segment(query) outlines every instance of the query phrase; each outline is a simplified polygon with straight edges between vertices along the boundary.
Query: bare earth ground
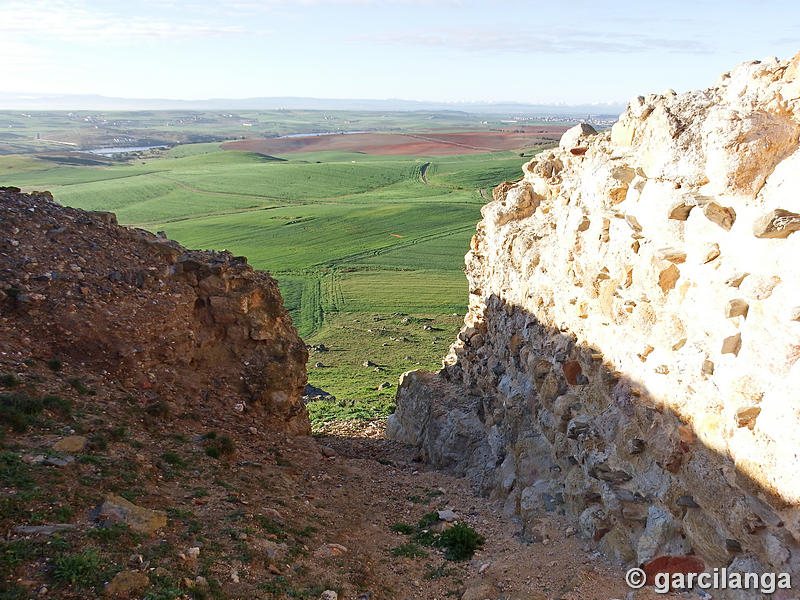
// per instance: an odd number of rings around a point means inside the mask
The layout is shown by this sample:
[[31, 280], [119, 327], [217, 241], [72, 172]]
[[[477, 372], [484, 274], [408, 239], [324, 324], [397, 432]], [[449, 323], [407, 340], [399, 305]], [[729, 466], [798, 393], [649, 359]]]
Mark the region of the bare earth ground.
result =
[[376, 133], [329, 135], [287, 138], [255, 139], [222, 143], [224, 149], [250, 151], [268, 155], [303, 152], [330, 151], [351, 151], [369, 154], [422, 156], [467, 154], [514, 150], [539, 144], [556, 142], [567, 128], [562, 126], [543, 126], [509, 131], [482, 131], [438, 133], [430, 132], [406, 133], [402, 134]]
[[[545, 515], [538, 530], [543, 542], [529, 544], [520, 539], [518, 526], [493, 503], [472, 493], [466, 480], [429, 469], [415, 461], [413, 448], [383, 439], [382, 423], [367, 424], [359, 431], [353, 427], [345, 434], [339, 425], [339, 435], [319, 437], [319, 442], [338, 451], [328, 471], [352, 482], [345, 506], [334, 506], [350, 514], [352, 505], [362, 509], [342, 519], [342, 537], [357, 547], [367, 543], [376, 566], [376, 575], [391, 583], [388, 598], [434, 600], [461, 596], [464, 591], [475, 600], [502, 598], [522, 600], [561, 599], [565, 600], [625, 598], [630, 591], [625, 584], [623, 570], [588, 552], [579, 538], [573, 535], [566, 519], [554, 514]], [[485, 536], [487, 542], [471, 561], [460, 563], [447, 562], [445, 567], [454, 572], [451, 576], [435, 580], [426, 579], [426, 565], [438, 566], [446, 561], [432, 552], [428, 559], [401, 559], [383, 560], [381, 548], [397, 546], [405, 536], [385, 533], [397, 522], [414, 523], [422, 513], [449, 507], [465, 522]], [[634, 596], [638, 599], [664, 598], [649, 591], [641, 591]]]
[[[103, 387], [103, 380], [85, 377], [83, 393], [73, 384], [77, 373], [67, 364], [56, 374], [41, 363], [23, 368], [14, 352], [0, 356], [0, 371], [17, 371], [19, 382], [13, 389], [40, 394], [58, 394], [74, 403], [71, 418], [54, 415], [24, 434], [6, 434], [4, 456], [22, 457], [12, 474], [27, 473], [44, 492], [20, 504], [26, 491], [6, 486], [0, 492], [8, 507], [0, 517], [3, 544], [29, 543], [35, 550], [5, 572], [5, 583], [28, 590], [26, 597], [69, 599], [98, 597], [114, 573], [125, 569], [148, 575], [152, 590], [167, 590], [147, 598], [318, 598], [324, 589], [337, 590], [340, 599], [388, 600], [465, 598], [476, 600], [664, 598], [646, 590], [630, 597], [621, 569], [586, 551], [578, 536], [568, 534], [569, 523], [555, 513], [545, 513], [538, 529], [543, 541], [529, 544], [519, 540], [516, 524], [486, 499], [474, 496], [465, 480], [434, 471], [415, 461], [414, 449], [383, 439], [383, 423], [339, 423], [317, 439], [309, 437], [288, 438], [257, 429], [247, 415], [203, 406], [190, 414], [152, 415], [140, 406], [119, 401], [119, 391]], [[393, 549], [408, 541], [408, 536], [391, 531], [396, 523], [415, 525], [424, 514], [447, 507], [486, 538], [485, 546], [466, 562], [447, 561], [438, 549], [423, 548], [427, 556], [411, 558], [393, 555]], [[150, 535], [107, 538], [90, 513], [112, 491], [129, 497], [139, 506], [167, 511], [167, 525]], [[93, 587], [60, 583], [55, 577], [59, 556], [80, 554], [90, 548], [98, 549], [103, 560], [99, 570], [108, 574]], [[53, 442], [74, 431], [87, 437], [90, 443], [67, 466], [37, 465], [30, 460], [36, 455], [65, 458], [70, 454], [52, 451]], [[207, 431], [230, 437], [236, 450], [219, 458], [207, 457]], [[20, 533], [17, 525], [43, 525], [69, 522], [75, 529], [54, 536]], [[203, 595], [192, 589], [198, 576], [209, 580], [215, 595]], [[200, 549], [199, 558], [186, 558], [192, 546]], [[125, 427], [125, 434], [111, 435], [111, 427]], [[325, 544], [344, 546], [331, 552]]]

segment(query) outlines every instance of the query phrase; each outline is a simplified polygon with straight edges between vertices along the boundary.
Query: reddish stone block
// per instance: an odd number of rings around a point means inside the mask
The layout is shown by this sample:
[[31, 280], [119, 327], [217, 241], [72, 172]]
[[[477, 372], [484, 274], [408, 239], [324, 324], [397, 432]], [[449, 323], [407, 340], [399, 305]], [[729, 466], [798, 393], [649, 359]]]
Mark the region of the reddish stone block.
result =
[[582, 374], [582, 369], [580, 365], [577, 361], [569, 361], [562, 364], [562, 371], [567, 381], [571, 385], [577, 385], [578, 376]]
[[642, 567], [647, 577], [646, 582], [647, 585], [654, 585], [656, 575], [660, 573], [668, 573], [670, 576], [675, 573], [702, 573], [705, 569], [704, 562], [695, 556], [671, 556], [667, 555], [657, 557], [646, 563]]

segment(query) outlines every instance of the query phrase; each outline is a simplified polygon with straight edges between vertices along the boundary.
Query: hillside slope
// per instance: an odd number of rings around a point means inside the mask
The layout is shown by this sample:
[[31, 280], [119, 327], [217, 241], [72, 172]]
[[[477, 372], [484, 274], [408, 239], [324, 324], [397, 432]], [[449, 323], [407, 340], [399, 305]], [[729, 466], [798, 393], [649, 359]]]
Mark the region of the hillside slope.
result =
[[201, 405], [244, 413], [253, 424], [296, 434], [311, 432], [301, 397], [306, 381], [307, 352], [283, 306], [276, 282], [267, 273], [254, 271], [243, 258], [224, 252], [194, 252], [146, 231], [119, 227], [113, 214], [62, 208], [46, 193], [26, 195], [0, 188], [0, 274], [0, 338], [5, 360], [55, 360], [80, 369], [144, 403], [161, 402], [179, 411], [190, 411]]

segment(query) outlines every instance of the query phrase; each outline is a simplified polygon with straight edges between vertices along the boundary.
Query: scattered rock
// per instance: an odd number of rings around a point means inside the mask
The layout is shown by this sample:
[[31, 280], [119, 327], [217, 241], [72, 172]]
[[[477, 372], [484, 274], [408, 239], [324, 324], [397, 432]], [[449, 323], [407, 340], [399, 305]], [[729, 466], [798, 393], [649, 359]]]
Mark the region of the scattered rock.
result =
[[109, 494], [104, 502], [99, 508], [97, 514], [98, 518], [113, 523], [117, 522], [129, 525], [134, 532], [145, 534], [151, 534], [167, 524], [167, 520], [165, 511], [147, 509], [136, 505], [122, 497], [114, 494]]
[[753, 430], [757, 419], [761, 411], [761, 407], [757, 406], [748, 406], [742, 407], [736, 410], [735, 419], [737, 427], [746, 427], [751, 430]]
[[758, 238], [781, 239], [786, 238], [794, 232], [800, 230], [800, 214], [781, 209], [776, 209], [756, 220], [753, 226], [753, 233]]
[[77, 436], [71, 436], [65, 437], [57, 441], [53, 446], [53, 450], [58, 452], [77, 453], [82, 451], [85, 447], [87, 443], [87, 437]]
[[700, 507], [691, 495], [681, 495], [676, 501], [676, 505], [691, 508], [700, 508]]
[[333, 402], [336, 400], [335, 396], [320, 388], [307, 384], [302, 395], [302, 400], [304, 404], [308, 404], [310, 402], [318, 401]]
[[332, 448], [328, 446], [320, 444], [319, 447], [320, 452], [326, 457], [331, 458], [336, 456], [336, 451]]
[[669, 248], [663, 248], [657, 252], [662, 260], [666, 260], [674, 264], [680, 264], [685, 262], [687, 255], [685, 251], [677, 248], [667, 247]]
[[729, 207], [724, 207], [714, 202], [708, 202], [703, 209], [703, 214], [711, 221], [727, 231], [731, 229], [735, 221], [736, 217], [735, 211]]
[[736, 334], [728, 337], [723, 340], [721, 351], [722, 354], [732, 354], [736, 357], [741, 349], [742, 344], [741, 337], [741, 332]]
[[336, 591], [330, 590], [326, 590], [320, 595], [320, 600], [338, 600], [338, 594]]
[[729, 300], [725, 309], [725, 315], [727, 318], [731, 318], [739, 316], [746, 317], [750, 306], [746, 300], [740, 298]]
[[447, 508], [447, 509], [437, 511], [438, 517], [441, 521], [450, 522], [456, 521], [458, 517], [455, 512], [451, 509]]
[[106, 592], [109, 596], [118, 597], [129, 597], [134, 594], [141, 592], [150, 585], [149, 577], [144, 573], [136, 571], [123, 571], [116, 574], [112, 580], [106, 586]]
[[43, 525], [39, 526], [25, 525], [15, 526], [13, 531], [26, 535], [51, 535], [58, 532], [74, 529], [77, 527], [73, 524], [54, 524], [50, 525]]
[[75, 461], [75, 456], [70, 455], [63, 457], [48, 457], [43, 460], [42, 464], [53, 466], [61, 467], [65, 467], [71, 464]]
[[597, 134], [597, 131], [590, 125], [586, 123], [581, 123], [567, 130], [562, 136], [559, 142], [559, 147], [574, 155], [581, 155], [585, 153], [587, 149], [586, 143], [588, 138]]
[[315, 558], [330, 558], [342, 555], [348, 552], [348, 549], [342, 545], [334, 543], [325, 543], [312, 553]]

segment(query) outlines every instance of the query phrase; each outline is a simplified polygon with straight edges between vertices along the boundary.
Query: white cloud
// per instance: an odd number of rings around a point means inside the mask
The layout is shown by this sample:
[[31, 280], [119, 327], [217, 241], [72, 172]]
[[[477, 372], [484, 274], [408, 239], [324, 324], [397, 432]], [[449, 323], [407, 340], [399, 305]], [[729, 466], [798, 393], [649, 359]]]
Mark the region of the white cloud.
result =
[[32, 37], [44, 40], [54, 39], [75, 42], [129, 43], [150, 39], [160, 39], [238, 35], [246, 32], [242, 26], [220, 26], [194, 22], [178, 22], [140, 17], [126, 18], [121, 15], [90, 9], [83, 3], [73, 2], [46, 2], [36, 0], [29, 2], [10, 2], [0, 5], [0, 19], [4, 36], [28, 39]]
[[473, 31], [467, 30], [405, 32], [385, 35], [368, 35], [351, 37], [355, 41], [429, 47], [451, 48], [481, 52], [550, 53], [554, 54], [595, 52], [604, 53], [638, 53], [652, 51], [660, 51], [680, 53], [706, 53], [712, 50], [705, 42], [695, 39], [675, 39], [637, 34], [606, 33], [599, 31], [561, 29], [541, 31], [529, 31], [514, 29], [508, 29], [499, 32], [488, 30]]

